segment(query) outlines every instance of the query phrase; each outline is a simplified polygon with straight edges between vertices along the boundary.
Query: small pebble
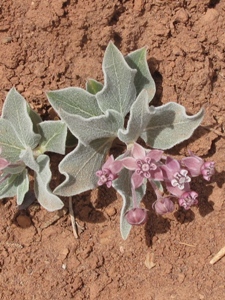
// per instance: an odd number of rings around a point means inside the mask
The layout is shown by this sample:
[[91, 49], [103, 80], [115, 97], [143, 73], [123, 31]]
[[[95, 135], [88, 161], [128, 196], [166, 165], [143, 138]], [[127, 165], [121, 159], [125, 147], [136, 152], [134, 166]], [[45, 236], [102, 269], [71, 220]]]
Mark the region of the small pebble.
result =
[[26, 228], [30, 227], [32, 223], [30, 217], [26, 215], [19, 215], [16, 219], [16, 220], [18, 224], [21, 228]]
[[113, 207], [107, 207], [105, 210], [106, 214], [110, 217], [114, 216], [117, 212], [115, 208]]
[[20, 92], [20, 93], [24, 91], [24, 86], [22, 84], [18, 84], [20, 85], [16, 85], [18, 86], [16, 87], [18, 92]]

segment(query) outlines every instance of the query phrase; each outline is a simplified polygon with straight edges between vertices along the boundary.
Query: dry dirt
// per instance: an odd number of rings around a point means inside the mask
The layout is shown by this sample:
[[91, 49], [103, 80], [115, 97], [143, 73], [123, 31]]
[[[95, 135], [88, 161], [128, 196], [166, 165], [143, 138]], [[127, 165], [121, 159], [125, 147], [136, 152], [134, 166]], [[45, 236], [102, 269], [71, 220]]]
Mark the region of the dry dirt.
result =
[[[178, 210], [173, 214], [162, 217], [156, 216], [151, 208], [154, 198], [150, 190], [144, 202], [149, 211], [149, 220], [146, 226], [133, 228], [128, 240], [122, 241], [119, 230], [119, 217], [122, 199], [112, 190], [101, 189], [73, 198], [75, 213], [81, 225], [86, 226], [78, 240], [74, 240], [68, 214], [49, 213], [35, 204], [25, 211], [17, 211], [15, 199], [4, 199], [0, 205], [0, 292], [2, 300], [90, 299], [165, 300], [213, 300], [224, 299], [225, 291], [225, 257], [213, 265], [208, 264], [210, 260], [225, 244], [224, 168], [225, 164], [225, 144], [223, 135], [225, 119], [225, 1], [214, 0], [179, 0], [175, 1], [147, 0], [7, 0], [0, 3], [0, 108], [10, 87], [15, 86], [44, 119], [50, 119], [54, 117], [44, 91], [73, 86], [84, 87], [87, 78], [103, 79], [101, 64], [105, 48], [111, 39], [124, 55], [143, 46], [148, 46], [148, 63], [157, 84], [157, 92], [154, 101], [155, 105], [172, 101], [185, 105], [189, 113], [195, 113], [204, 105], [206, 113], [203, 125], [218, 131], [216, 133], [203, 127], [198, 128], [193, 137], [169, 152], [178, 157], [186, 154], [189, 149], [206, 159], [215, 161], [217, 170], [210, 184], [198, 178], [194, 183], [194, 188], [200, 194], [198, 207], [186, 212]], [[55, 173], [57, 169], [52, 156], [52, 166]]]

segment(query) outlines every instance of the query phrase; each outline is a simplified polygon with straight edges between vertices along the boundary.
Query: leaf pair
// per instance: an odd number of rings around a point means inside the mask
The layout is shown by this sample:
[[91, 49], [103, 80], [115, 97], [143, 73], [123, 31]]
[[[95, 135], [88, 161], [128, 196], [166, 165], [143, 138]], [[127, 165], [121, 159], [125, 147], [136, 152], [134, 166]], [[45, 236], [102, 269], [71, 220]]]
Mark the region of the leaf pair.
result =
[[42, 122], [41, 118], [31, 109], [23, 97], [13, 88], [12, 88], [8, 94], [4, 103], [2, 115], [0, 119], [0, 146], [2, 150], [2, 155], [6, 160], [10, 162], [9, 166], [3, 170], [3, 175], [7, 177], [0, 185], [0, 198], [17, 196], [17, 204], [21, 205], [25, 196], [29, 189], [29, 175], [27, 167], [34, 171], [34, 184], [35, 194], [37, 199], [43, 207], [50, 211], [62, 208], [63, 202], [55, 195], [51, 191], [49, 187], [49, 183], [51, 179], [51, 173], [49, 165], [49, 157], [43, 153], [48, 151], [65, 154], [65, 142], [67, 130], [65, 123], [61, 121], [56, 121]]

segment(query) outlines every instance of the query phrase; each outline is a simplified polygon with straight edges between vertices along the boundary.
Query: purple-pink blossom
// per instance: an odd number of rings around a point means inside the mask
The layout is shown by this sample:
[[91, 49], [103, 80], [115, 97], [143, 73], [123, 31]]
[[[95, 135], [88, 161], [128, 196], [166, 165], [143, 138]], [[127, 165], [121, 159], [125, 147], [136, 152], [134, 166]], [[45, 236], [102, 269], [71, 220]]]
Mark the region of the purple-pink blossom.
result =
[[141, 186], [144, 180], [144, 179], [153, 180], [163, 180], [163, 175], [161, 170], [159, 166], [159, 162], [162, 157], [163, 151], [159, 150], [151, 150], [147, 152], [142, 146], [136, 143], [134, 143], [134, 145], [131, 151], [131, 156], [126, 158], [122, 159], [123, 166], [128, 169], [134, 171], [134, 172], [131, 179], [132, 180], [132, 184], [135, 188], [135, 189]]
[[166, 185], [168, 191], [172, 194], [178, 197], [179, 197], [186, 191], [190, 190], [190, 185], [189, 183], [191, 180], [187, 170], [181, 167], [181, 166], [177, 160], [170, 157], [167, 157], [165, 164], [161, 168], [163, 172]]
[[96, 183], [100, 186], [104, 184], [109, 188], [112, 186], [112, 181], [118, 178], [118, 174], [122, 168], [123, 166], [120, 160], [116, 161], [115, 162], [113, 155], [111, 155], [102, 167], [102, 169], [97, 171], [96, 174], [99, 178], [98, 182]]

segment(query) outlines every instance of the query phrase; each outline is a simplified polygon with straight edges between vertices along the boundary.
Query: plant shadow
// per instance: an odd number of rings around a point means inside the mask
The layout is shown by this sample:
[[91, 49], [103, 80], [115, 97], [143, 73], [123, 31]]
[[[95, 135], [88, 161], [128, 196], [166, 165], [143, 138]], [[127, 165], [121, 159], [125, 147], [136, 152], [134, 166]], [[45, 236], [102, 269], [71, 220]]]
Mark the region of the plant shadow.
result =
[[116, 191], [113, 188], [109, 189], [105, 186], [101, 186], [94, 190], [82, 193], [82, 194], [75, 196], [73, 196], [73, 206], [75, 218], [76, 218], [83, 222], [92, 223], [101, 223], [107, 220], [106, 219], [104, 212], [104, 208], [108, 206], [112, 203], [117, 199]]

